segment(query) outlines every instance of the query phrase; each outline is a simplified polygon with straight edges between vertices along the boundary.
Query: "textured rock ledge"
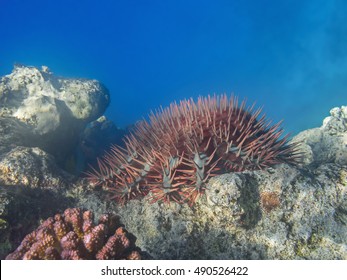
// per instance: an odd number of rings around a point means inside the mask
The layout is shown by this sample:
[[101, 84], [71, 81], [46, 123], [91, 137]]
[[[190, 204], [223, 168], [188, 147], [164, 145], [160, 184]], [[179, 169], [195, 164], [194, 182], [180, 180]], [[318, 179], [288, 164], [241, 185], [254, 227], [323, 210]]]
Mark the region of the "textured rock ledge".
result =
[[10, 186], [13, 185], [17, 185], [26, 186], [32, 188], [51, 188], [55, 189], [68, 187], [74, 179], [72, 175], [64, 171], [58, 167], [53, 157], [49, 154], [37, 148], [20, 147], [20, 146], [13, 149], [9, 152], [0, 157], [0, 183]]
[[347, 165], [347, 106], [343, 106], [339, 108], [337, 107], [330, 110], [330, 115], [324, 119], [321, 127], [306, 130], [298, 134], [293, 140], [302, 144], [302, 149], [305, 153], [304, 161], [306, 165], [315, 165], [323, 163], [334, 163], [343, 165]]
[[151, 254], [154, 258], [163, 259], [347, 259], [347, 201], [346, 197], [347, 179], [347, 169], [331, 164], [323, 164], [314, 170], [300, 169], [284, 166], [267, 171], [262, 171], [227, 174], [211, 179], [205, 196], [192, 209], [186, 205], [176, 205], [151, 204], [146, 201], [132, 201], [125, 206], [118, 209], [118, 213], [122, 216], [126, 225], [138, 238], [138, 244]]

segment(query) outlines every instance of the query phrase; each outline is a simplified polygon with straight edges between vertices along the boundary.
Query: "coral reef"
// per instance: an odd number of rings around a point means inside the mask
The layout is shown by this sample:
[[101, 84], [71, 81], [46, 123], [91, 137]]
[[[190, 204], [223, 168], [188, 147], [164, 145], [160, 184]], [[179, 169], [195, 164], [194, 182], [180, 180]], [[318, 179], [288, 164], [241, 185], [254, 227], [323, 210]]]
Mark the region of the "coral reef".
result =
[[[75, 136], [68, 133], [69, 129], [80, 132], [80, 127], [65, 126], [67, 119], [61, 118], [61, 129], [49, 131], [43, 119], [43, 111], [38, 111], [37, 118], [18, 118], [15, 112], [26, 112], [25, 105], [35, 105], [31, 97], [37, 96], [42, 109], [54, 108], [46, 114], [55, 114], [54, 103], [62, 114], [68, 103], [50, 95], [49, 87], [59, 91], [58, 85], [68, 89], [46, 69], [17, 67], [12, 74], [1, 78], [0, 83], [0, 258], [58, 258], [62, 259], [133, 258], [152, 258], [136, 246], [133, 234], [137, 236], [136, 244], [157, 259], [347, 259], [347, 106], [332, 109], [322, 126], [301, 132], [288, 142], [279, 125], [271, 125], [260, 112], [237, 101], [236, 97], [229, 99], [225, 96], [199, 99], [197, 103], [187, 100], [154, 113], [148, 122], [139, 123], [125, 139], [125, 148], [115, 147], [99, 161], [99, 167], [89, 174], [89, 179], [106, 188], [95, 188], [83, 178], [77, 181], [60, 169], [56, 154], [63, 154], [65, 148], [77, 141]], [[86, 128], [81, 150], [92, 151], [104, 137], [106, 142], [119, 136], [113, 134], [113, 125], [103, 117]], [[72, 79], [70, 84], [72, 88], [71, 104], [82, 110], [81, 103], [73, 104], [84, 81]], [[116, 216], [101, 214], [106, 212], [120, 214], [129, 234]], [[126, 206], [105, 199], [107, 193], [118, 201], [127, 202]], [[48, 154], [46, 147], [54, 147], [55, 156]], [[99, 100], [99, 93], [88, 95]], [[93, 215], [101, 219], [94, 225]], [[190, 203], [163, 203], [169, 201], [186, 202]], [[147, 195], [147, 199], [131, 199]], [[73, 117], [84, 115], [83, 110]], [[35, 94], [49, 94], [47, 98]], [[91, 210], [84, 212], [74, 207]], [[217, 175], [231, 170], [229, 174]], [[95, 83], [87, 80], [88, 86]], [[66, 128], [66, 133], [58, 134]], [[44, 220], [43, 225], [34, 230]]]
[[128, 233], [120, 223], [118, 216], [105, 214], [100, 217], [98, 225], [94, 225], [93, 218], [93, 213], [90, 211], [83, 211], [78, 208], [69, 208], [65, 210], [63, 215], [58, 214], [45, 220], [37, 229], [26, 236], [17, 249], [6, 257], [6, 259], [63, 259], [67, 260], [90, 259], [106, 260], [111, 259], [141, 259], [141, 253], [140, 249], [135, 247], [136, 238], [132, 234]]
[[246, 102], [242, 101], [239, 106], [237, 97], [229, 98], [225, 95], [197, 99], [197, 103], [190, 99], [182, 101], [178, 104], [172, 103], [168, 108], [160, 110], [150, 116], [150, 122], [144, 121], [138, 123], [132, 133], [125, 138], [126, 149], [114, 146], [109, 153], [98, 162], [98, 168], [88, 173], [88, 178], [96, 185], [102, 185], [111, 192], [111, 197], [120, 202], [124, 203], [131, 199], [149, 194], [151, 202], [160, 201], [168, 202], [173, 201], [180, 203], [187, 202], [191, 205], [205, 192], [207, 179], [224, 172], [262, 169], [280, 163], [297, 163], [300, 157], [296, 145], [287, 141], [288, 136], [282, 137], [283, 132], [280, 128], [280, 123], [273, 125], [262, 116], [257, 120], [261, 113], [260, 109], [253, 111], [254, 105], [246, 108]]

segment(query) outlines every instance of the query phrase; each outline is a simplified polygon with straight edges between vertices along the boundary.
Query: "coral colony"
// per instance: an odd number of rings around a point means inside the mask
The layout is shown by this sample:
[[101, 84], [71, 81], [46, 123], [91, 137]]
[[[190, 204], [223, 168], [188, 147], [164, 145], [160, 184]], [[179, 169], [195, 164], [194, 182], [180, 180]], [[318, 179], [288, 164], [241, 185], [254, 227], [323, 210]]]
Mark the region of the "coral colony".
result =
[[70, 208], [65, 210], [63, 215], [58, 214], [45, 220], [37, 229], [25, 237], [18, 248], [12, 253], [7, 256], [6, 259], [52, 259], [63, 259], [67, 260], [90, 259], [106, 260], [109, 259], [141, 259], [140, 249], [135, 246], [135, 237], [127, 232], [120, 224], [117, 216], [105, 214], [100, 217], [98, 226], [93, 224], [93, 214], [90, 210], [82, 212], [80, 208]]
[[124, 139], [125, 147], [113, 146], [103, 158], [98, 160], [98, 167], [87, 174], [93, 184], [102, 186], [109, 190], [112, 198], [121, 203], [142, 196], [149, 195], [151, 202], [161, 201], [194, 204], [205, 191], [207, 179], [224, 172], [236, 172], [261, 169], [281, 163], [295, 164], [299, 162], [300, 156], [296, 144], [288, 144], [288, 135], [284, 136], [279, 123], [272, 125], [261, 113], [261, 109], [254, 110], [254, 104], [247, 108], [245, 99], [239, 104], [237, 97], [233, 96], [222, 95], [216, 96], [201, 97], [195, 102], [191, 99], [172, 104], [168, 107], [151, 113], [148, 121], [139, 122], [131, 133]]

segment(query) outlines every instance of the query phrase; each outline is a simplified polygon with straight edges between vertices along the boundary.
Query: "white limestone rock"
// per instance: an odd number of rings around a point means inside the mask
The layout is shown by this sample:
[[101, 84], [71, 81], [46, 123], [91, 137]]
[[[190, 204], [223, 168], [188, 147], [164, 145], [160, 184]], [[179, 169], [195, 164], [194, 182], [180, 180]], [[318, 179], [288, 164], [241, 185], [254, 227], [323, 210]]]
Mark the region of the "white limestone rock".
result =
[[332, 162], [340, 164], [347, 164], [347, 106], [343, 106], [339, 108], [337, 107], [330, 110], [330, 116], [325, 118], [321, 127], [303, 131], [293, 138], [293, 141], [300, 143], [304, 155], [303, 159], [305, 164], [332, 163]]
[[[44, 65], [41, 70], [35, 67], [16, 66], [11, 74], [5, 76], [0, 78], [0, 118], [12, 118], [21, 124], [21, 132], [26, 131], [23, 137], [30, 140], [29, 146], [35, 147], [39, 147], [57, 157], [58, 160], [62, 161], [76, 145], [79, 135], [83, 130], [86, 124], [102, 115], [109, 103], [110, 99], [108, 91], [102, 84], [95, 80], [62, 78], [54, 75]], [[15, 135], [20, 134], [14, 130], [10, 131]]]

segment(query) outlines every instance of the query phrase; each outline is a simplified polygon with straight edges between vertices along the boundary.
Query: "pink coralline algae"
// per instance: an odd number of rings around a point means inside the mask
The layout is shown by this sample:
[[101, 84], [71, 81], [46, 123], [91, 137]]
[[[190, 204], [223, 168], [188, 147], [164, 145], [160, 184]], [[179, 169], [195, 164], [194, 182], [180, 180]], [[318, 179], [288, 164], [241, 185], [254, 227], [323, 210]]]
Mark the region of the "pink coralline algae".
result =
[[104, 214], [99, 219], [99, 223], [94, 226], [92, 211], [83, 211], [78, 208], [70, 208], [65, 210], [63, 215], [58, 214], [45, 220], [37, 229], [26, 236], [17, 249], [6, 257], [7, 260], [20, 259], [54, 260], [59, 259], [71, 260], [88, 259], [106, 260], [117, 259], [141, 259], [141, 250], [135, 246], [136, 237], [130, 233], [120, 224], [119, 217], [115, 215]]

